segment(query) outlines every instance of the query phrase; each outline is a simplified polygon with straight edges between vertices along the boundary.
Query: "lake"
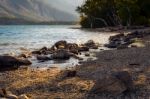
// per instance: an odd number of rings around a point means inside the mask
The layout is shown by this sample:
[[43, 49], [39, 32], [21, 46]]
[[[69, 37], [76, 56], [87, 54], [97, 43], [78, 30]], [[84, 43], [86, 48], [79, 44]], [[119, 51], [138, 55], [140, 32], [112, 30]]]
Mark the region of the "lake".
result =
[[[0, 54], [15, 53], [16, 53], [20, 52], [20, 48], [26, 48], [30, 50], [32, 50], [40, 48], [44, 46], [49, 47], [50, 47], [56, 42], [60, 40], [66, 40], [66, 41], [80, 44], [85, 42], [91, 39], [101, 44], [104, 44], [108, 42], [108, 38], [109, 38], [111, 34], [107, 33], [103, 33], [87, 31], [79, 29], [72, 29], [73, 26], [63, 25], [4, 25], [6, 26], [1, 25], [0, 28]], [[55, 62], [51, 62], [51, 64], [53, 63]], [[49, 61], [48, 63], [45, 64], [49, 64]], [[71, 61], [73, 61], [72, 59]], [[65, 63], [67, 63], [66, 61]]]

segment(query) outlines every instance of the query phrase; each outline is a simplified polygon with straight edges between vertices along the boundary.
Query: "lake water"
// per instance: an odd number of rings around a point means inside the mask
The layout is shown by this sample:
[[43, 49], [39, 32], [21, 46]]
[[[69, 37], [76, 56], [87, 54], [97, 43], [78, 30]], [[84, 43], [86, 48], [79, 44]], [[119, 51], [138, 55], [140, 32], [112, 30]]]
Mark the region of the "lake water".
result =
[[[63, 25], [8, 25], [2, 26], [4, 25], [0, 26], [0, 54], [13, 53], [19, 52], [20, 50], [20, 48], [26, 48], [30, 50], [36, 49], [40, 48], [44, 46], [50, 47], [57, 41], [62, 40], [66, 40], [66, 41], [80, 44], [85, 42], [91, 39], [101, 44], [104, 44], [108, 42], [108, 39], [111, 34], [106, 33], [92, 32], [79, 29], [72, 29], [73, 26]], [[49, 64], [48, 62], [47, 64]]]

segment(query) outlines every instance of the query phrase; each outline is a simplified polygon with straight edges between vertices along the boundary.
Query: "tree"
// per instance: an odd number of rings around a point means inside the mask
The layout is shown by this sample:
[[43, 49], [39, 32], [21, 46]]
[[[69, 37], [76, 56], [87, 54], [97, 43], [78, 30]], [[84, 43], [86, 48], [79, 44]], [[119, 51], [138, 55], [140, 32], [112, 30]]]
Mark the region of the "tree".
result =
[[82, 27], [89, 27], [94, 28], [98, 27], [111, 26], [115, 26], [122, 25], [126, 26], [135, 25], [148, 25], [150, 20], [150, 12], [149, 14], [150, 8], [150, 1], [148, 0], [86, 0], [85, 4], [77, 8], [77, 11], [81, 14], [82, 18], [81, 23]]

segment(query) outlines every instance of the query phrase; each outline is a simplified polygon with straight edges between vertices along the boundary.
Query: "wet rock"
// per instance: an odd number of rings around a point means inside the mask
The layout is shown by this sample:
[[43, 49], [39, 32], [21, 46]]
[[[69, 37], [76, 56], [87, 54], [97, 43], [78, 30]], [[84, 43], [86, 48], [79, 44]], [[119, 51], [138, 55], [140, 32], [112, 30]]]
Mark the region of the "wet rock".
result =
[[79, 60], [83, 60], [83, 58], [76, 55], [72, 53], [70, 54], [71, 56], [72, 57]]
[[144, 37], [144, 33], [139, 31], [135, 31], [133, 32], [128, 34], [127, 37], [131, 39], [134, 38], [140, 38]]
[[58, 49], [65, 49], [67, 46], [67, 41], [63, 40], [57, 42], [53, 45]]
[[89, 51], [89, 48], [85, 46], [79, 46], [78, 49], [79, 52], [88, 51]]
[[44, 51], [42, 50], [46, 51], [49, 49], [46, 47], [44, 47], [40, 49], [40, 51]]
[[20, 58], [26, 58], [29, 57], [25, 54], [21, 54], [17, 57]]
[[23, 65], [31, 65], [33, 63], [27, 59], [18, 59], [19, 63], [20, 61], [20, 66]]
[[126, 35], [122, 34], [117, 34], [119, 35], [112, 36], [108, 39], [111, 41], [118, 41]]
[[98, 45], [92, 45], [94, 46], [90, 47], [92, 49], [98, 49]]
[[83, 45], [91, 49], [98, 49], [98, 44], [97, 44], [92, 40], [90, 40], [88, 41]]
[[78, 47], [79, 46], [75, 43], [67, 43], [67, 49], [71, 50], [72, 49], [77, 49]]
[[127, 88], [126, 87], [123, 82], [120, 81], [120, 80], [113, 76], [109, 75], [109, 76], [104, 77], [100, 79], [96, 80], [96, 82], [91, 91], [91, 93], [98, 94], [104, 93], [108, 93], [113, 95], [117, 95], [122, 93], [122, 92], [126, 91]]
[[20, 59], [10, 56], [0, 56], [0, 68], [1, 70], [6, 69], [15, 69], [22, 65], [31, 65], [32, 64], [29, 60], [25, 59]]
[[68, 43], [67, 46], [67, 48], [71, 53], [78, 54], [78, 45], [75, 43]]
[[90, 47], [96, 44], [95, 43], [93, 40], [91, 40], [87, 41], [84, 45]]
[[89, 57], [91, 55], [89, 53], [85, 53], [85, 56]]
[[109, 44], [106, 44], [105, 47], [112, 48], [122, 49], [127, 48], [129, 44], [133, 43], [132, 40], [132, 38], [123, 34], [117, 34], [119, 35], [111, 36], [109, 39]]
[[73, 49], [71, 50], [68, 51], [74, 54], [78, 55], [79, 53], [77, 49]]
[[38, 55], [37, 58], [37, 60], [41, 61], [45, 61], [52, 60], [52, 58], [45, 55]]
[[59, 49], [61, 50], [58, 50], [54, 53], [51, 55], [52, 59], [61, 59], [65, 60], [69, 59], [71, 55], [70, 55], [69, 51], [63, 49]]
[[42, 54], [41, 51], [37, 50], [38, 51], [32, 51], [32, 54], [36, 54], [41, 55]]
[[117, 48], [118, 45], [121, 45], [117, 42], [110, 42], [109, 44], [105, 44], [104, 46], [110, 48]]

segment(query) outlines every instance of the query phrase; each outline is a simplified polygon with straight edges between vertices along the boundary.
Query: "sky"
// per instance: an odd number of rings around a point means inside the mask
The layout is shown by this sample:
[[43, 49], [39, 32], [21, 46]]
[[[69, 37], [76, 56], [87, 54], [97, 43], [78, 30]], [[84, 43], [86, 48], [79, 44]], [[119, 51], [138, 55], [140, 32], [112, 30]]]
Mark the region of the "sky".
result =
[[41, 0], [44, 2], [50, 5], [51, 6], [52, 6], [63, 11], [63, 10], [68, 12], [72, 12], [76, 14], [78, 13], [75, 11], [77, 7], [78, 6], [82, 4], [83, 2], [83, 0]]

